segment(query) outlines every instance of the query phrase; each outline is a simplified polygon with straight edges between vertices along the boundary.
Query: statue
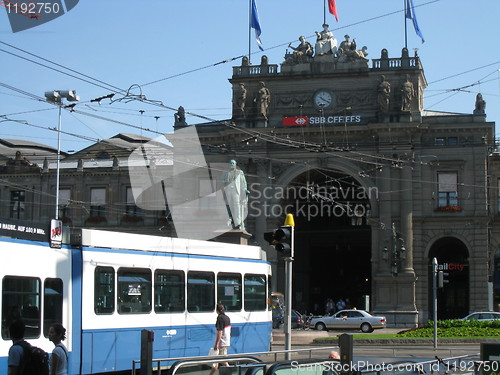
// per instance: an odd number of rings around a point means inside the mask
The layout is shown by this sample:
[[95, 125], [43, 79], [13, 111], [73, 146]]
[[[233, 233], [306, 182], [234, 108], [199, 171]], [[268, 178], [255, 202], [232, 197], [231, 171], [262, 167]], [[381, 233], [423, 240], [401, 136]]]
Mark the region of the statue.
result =
[[330, 32], [328, 28], [330, 26], [327, 24], [323, 24], [323, 31], [319, 32], [315, 32], [317, 36], [317, 40], [315, 46], [315, 52], [316, 56], [319, 56], [327, 54], [335, 54], [337, 50], [337, 40], [333, 36], [332, 32]]
[[183, 107], [181, 105], [178, 109], [178, 113], [177, 111], [174, 115], [175, 123], [174, 125], [187, 125], [185, 115], [185, 111]]
[[483, 98], [481, 93], [478, 93], [476, 96], [475, 108], [473, 114], [484, 114], [485, 112], [486, 103], [484, 99]]
[[384, 112], [388, 112], [390, 107], [390, 97], [391, 87], [390, 83], [385, 80], [385, 76], [383, 74], [381, 77], [381, 81], [378, 86], [378, 92], [377, 99], [378, 107], [379, 111]]
[[254, 103], [258, 101], [258, 114], [263, 116], [267, 121], [268, 117], [268, 107], [270, 103], [270, 98], [271, 98], [269, 89], [266, 87], [264, 82], [260, 82], [260, 84], [261, 88], [259, 90], [257, 94], [257, 98], [254, 99]]
[[338, 62], [342, 63], [351, 62], [357, 60], [362, 60], [367, 61], [366, 57], [368, 54], [366, 51], [368, 47], [364, 46], [359, 50], [357, 49], [356, 40], [350, 41], [350, 37], [347, 33], [344, 37], [345, 39], [340, 45], [335, 55], [338, 57]]
[[406, 76], [406, 80], [402, 85], [401, 90], [402, 96], [401, 111], [405, 111], [407, 112], [411, 110], [411, 102], [413, 98], [415, 95], [415, 93], [413, 85], [410, 81], [409, 75]]
[[291, 42], [288, 47], [292, 49], [294, 51], [292, 55], [292, 61], [295, 63], [300, 63], [307, 62], [309, 58], [311, 58], [313, 54], [313, 49], [312, 45], [308, 42], [306, 40], [305, 36], [300, 36], [299, 38], [300, 44], [296, 47], [291, 46]]
[[230, 220], [227, 222], [232, 224], [233, 229], [238, 229], [245, 230], [244, 221], [247, 215], [247, 205], [249, 192], [247, 189], [247, 183], [243, 171], [237, 167], [237, 164], [235, 160], [230, 160], [229, 163], [230, 170], [223, 173], [222, 180], [224, 186], [223, 190]]
[[266, 55], [264, 55], [261, 57], [261, 61], [260, 65], [263, 66], [269, 65], [268, 58]]
[[239, 85], [239, 89], [237, 95], [236, 101], [236, 105], [243, 115], [245, 114], [245, 108], [247, 93], [247, 91], [243, 83], [240, 83]]
[[249, 58], [247, 56], [243, 56], [242, 61], [241, 67], [242, 66], [248, 66], [250, 65]]

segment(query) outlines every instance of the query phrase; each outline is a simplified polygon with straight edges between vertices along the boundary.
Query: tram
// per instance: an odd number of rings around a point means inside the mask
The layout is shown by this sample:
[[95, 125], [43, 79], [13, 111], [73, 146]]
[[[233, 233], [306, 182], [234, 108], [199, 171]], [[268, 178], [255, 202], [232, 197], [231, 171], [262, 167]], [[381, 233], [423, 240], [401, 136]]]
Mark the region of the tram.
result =
[[270, 302], [271, 267], [260, 247], [203, 241], [82, 229], [72, 235], [71, 245], [64, 245], [60, 248], [51, 248], [48, 243], [0, 236], [1, 311], [0, 368], [7, 369], [8, 348], [12, 345], [8, 331], [9, 324], [22, 318], [26, 325], [26, 340], [50, 353], [54, 345], [47, 339], [50, 325], [60, 321], [67, 329], [66, 345], [69, 351], [69, 374], [89, 374], [124, 371], [132, 368], [132, 360], [140, 358], [141, 329], [154, 331], [153, 358], [165, 358], [207, 355], [215, 339], [216, 302], [223, 303], [232, 325], [230, 353], [267, 351], [270, 347], [272, 324]]

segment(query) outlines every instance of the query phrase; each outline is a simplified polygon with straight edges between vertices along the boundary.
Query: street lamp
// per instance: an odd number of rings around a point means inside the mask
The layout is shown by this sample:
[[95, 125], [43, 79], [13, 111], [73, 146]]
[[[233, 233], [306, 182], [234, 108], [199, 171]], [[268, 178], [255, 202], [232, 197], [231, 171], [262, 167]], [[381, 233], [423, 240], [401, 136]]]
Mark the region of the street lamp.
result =
[[62, 116], [61, 115], [62, 103], [62, 99], [64, 98], [71, 102], [76, 101], [80, 99], [75, 90], [55, 90], [45, 92], [45, 96], [47, 101], [58, 105], [59, 109], [59, 116], [57, 134], [57, 155], [56, 178], [56, 196], [55, 215], [55, 219], [58, 220], [59, 216], [59, 194], [60, 172], [60, 145], [61, 123]]
[[[399, 267], [401, 260], [406, 260], [406, 250], [404, 246], [404, 240], [400, 237], [398, 235], [395, 228], [395, 224], [392, 222], [392, 239], [391, 262], [391, 271], [393, 276], [397, 276], [399, 271]], [[387, 246], [383, 248], [382, 257], [384, 261], [389, 262], [389, 250]], [[401, 247], [398, 248], [398, 241], [401, 241]]]

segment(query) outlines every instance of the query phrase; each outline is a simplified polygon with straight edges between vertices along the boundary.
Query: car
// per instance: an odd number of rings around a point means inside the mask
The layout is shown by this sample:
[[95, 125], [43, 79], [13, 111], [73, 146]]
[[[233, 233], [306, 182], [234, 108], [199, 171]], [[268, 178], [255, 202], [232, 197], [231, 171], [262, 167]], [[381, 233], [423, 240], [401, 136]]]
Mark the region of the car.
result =
[[351, 310], [342, 310], [336, 313], [319, 317], [313, 317], [309, 323], [309, 327], [319, 330], [338, 329], [358, 329], [366, 333], [373, 332], [374, 329], [386, 328], [386, 318], [383, 316], [374, 316], [363, 310], [349, 309]]
[[462, 320], [472, 320], [485, 321], [489, 321], [500, 320], [500, 312], [491, 312], [488, 311], [484, 312], [474, 312], [461, 319]]
[[[282, 308], [276, 307], [272, 309], [272, 322], [273, 328], [281, 328], [284, 323], [284, 311]], [[295, 310], [292, 310], [291, 319], [291, 328], [302, 328], [302, 315]]]

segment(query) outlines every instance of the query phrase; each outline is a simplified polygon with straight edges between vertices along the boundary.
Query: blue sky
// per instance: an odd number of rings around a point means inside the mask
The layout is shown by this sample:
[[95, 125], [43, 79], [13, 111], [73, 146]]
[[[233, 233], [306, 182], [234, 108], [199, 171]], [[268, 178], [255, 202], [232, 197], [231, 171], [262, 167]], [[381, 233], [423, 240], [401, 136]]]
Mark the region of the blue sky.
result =
[[[248, 0], [181, 1], [161, 0], [147, 0], [140, 2], [128, 0], [83, 0], [68, 13], [41, 26], [13, 34], [4, 9], [0, 9], [0, 52], [3, 69], [0, 80], [0, 115], [44, 128], [57, 127], [57, 109], [27, 94], [43, 97], [46, 90], [76, 89], [82, 101], [76, 106], [80, 111], [114, 120], [113, 122], [75, 113], [63, 112], [63, 130], [89, 138], [84, 139], [63, 135], [61, 148], [65, 151], [82, 149], [97, 139], [104, 139], [119, 133], [133, 133], [153, 137], [157, 134], [130, 127], [119, 122], [167, 133], [172, 132], [174, 110], [129, 100], [114, 101], [105, 100], [99, 105], [88, 101], [112, 92], [108, 85], [138, 94], [171, 108], [184, 107], [187, 111], [214, 119], [228, 119], [231, 111], [231, 87], [228, 81], [232, 74], [232, 67], [240, 64], [240, 60], [214, 65], [221, 61], [248, 54]], [[476, 93], [481, 92], [487, 103], [486, 110], [488, 121], [500, 122], [500, 51], [498, 47], [500, 4], [499, 0], [414, 0], [418, 20], [425, 39], [423, 45], [408, 22], [408, 46], [411, 55], [416, 47], [423, 65], [428, 84], [425, 94], [425, 109], [472, 114]], [[404, 0], [336, 0], [339, 19], [338, 24], [332, 15], [327, 14], [327, 21], [336, 38], [341, 41], [346, 33], [357, 40], [358, 46], [368, 46], [368, 58], [379, 58], [382, 48], [388, 49], [390, 57], [399, 57], [404, 44]], [[315, 31], [320, 31], [323, 20], [323, 0], [257, 0], [262, 33], [261, 38], [270, 63], [281, 64], [288, 44], [297, 45], [299, 35], [305, 35], [313, 43]], [[55, 132], [0, 119], [0, 137], [27, 139], [56, 147], [57, 137]], [[43, 64], [82, 78], [77, 72], [106, 83], [95, 85], [50, 69], [38, 64]], [[252, 63], [258, 63], [262, 55], [252, 37]], [[187, 115], [187, 123], [194, 124], [205, 120]], [[56, 66], [12, 47], [60, 64]], [[116, 94], [114, 100], [124, 96]]]

